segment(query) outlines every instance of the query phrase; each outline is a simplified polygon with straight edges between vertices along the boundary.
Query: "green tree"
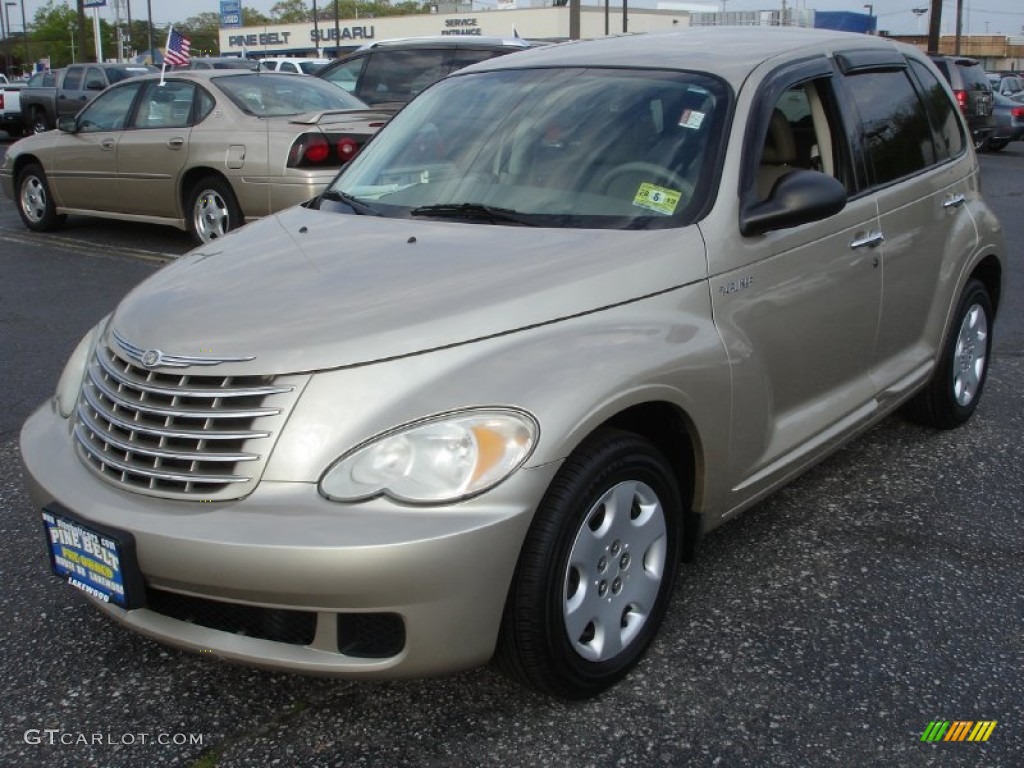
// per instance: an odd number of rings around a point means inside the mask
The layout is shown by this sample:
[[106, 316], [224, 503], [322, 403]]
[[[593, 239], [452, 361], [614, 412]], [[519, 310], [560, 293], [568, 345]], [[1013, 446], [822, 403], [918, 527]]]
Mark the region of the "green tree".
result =
[[311, 20], [311, 11], [310, 7], [306, 5], [305, 0], [280, 0], [271, 7], [270, 12], [271, 19], [276, 23], [283, 24], [299, 23]]
[[[56, 0], [49, 0], [37, 10], [30, 24], [29, 39], [34, 59], [48, 57], [52, 68], [65, 66], [72, 62], [72, 37], [77, 29], [77, 15], [75, 10]], [[94, 55], [92, 35], [90, 33], [87, 52], [76, 50], [74, 58], [79, 61], [94, 60]]]

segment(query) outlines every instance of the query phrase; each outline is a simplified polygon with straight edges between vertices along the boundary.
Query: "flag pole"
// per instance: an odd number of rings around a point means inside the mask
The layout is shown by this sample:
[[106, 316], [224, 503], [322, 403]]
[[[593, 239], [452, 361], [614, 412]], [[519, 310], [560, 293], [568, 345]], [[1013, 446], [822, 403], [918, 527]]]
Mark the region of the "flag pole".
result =
[[167, 40], [165, 46], [165, 52], [162, 57], [161, 74], [161, 78], [158, 86], [163, 86], [165, 83], [164, 77], [167, 61], [166, 53], [169, 48], [174, 25], [171, 25], [168, 30]]

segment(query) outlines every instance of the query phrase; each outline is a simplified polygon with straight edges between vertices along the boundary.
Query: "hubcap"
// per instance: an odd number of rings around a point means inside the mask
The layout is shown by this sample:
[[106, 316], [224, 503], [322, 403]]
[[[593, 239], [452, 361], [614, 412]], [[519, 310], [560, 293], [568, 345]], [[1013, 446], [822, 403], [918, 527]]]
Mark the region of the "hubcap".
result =
[[223, 236], [229, 231], [230, 225], [228, 207], [222, 196], [208, 189], [197, 197], [193, 213], [195, 228], [198, 235], [204, 243]]
[[597, 662], [613, 659], [637, 636], [654, 608], [665, 570], [667, 550], [667, 534], [663, 507], [653, 489], [638, 480], [618, 483], [600, 498], [588, 512], [572, 546], [564, 580], [563, 616], [566, 632], [574, 650], [586, 660]]
[[22, 186], [21, 199], [21, 207], [27, 219], [34, 223], [40, 222], [45, 215], [46, 207], [46, 193], [40, 178], [33, 176], [26, 179]]
[[961, 325], [954, 354], [953, 367], [953, 389], [956, 402], [962, 407], [969, 405], [975, 398], [985, 370], [987, 345], [988, 327], [986, 313], [980, 305], [974, 304], [967, 312]]

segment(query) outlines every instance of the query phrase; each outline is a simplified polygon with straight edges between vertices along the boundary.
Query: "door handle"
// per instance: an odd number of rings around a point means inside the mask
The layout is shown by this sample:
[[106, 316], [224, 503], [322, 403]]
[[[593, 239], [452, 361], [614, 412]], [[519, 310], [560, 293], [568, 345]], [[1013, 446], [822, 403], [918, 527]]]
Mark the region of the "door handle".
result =
[[850, 243], [850, 249], [858, 249], [866, 247], [874, 248], [881, 244], [885, 240], [883, 233], [879, 231], [871, 232], [862, 238], [856, 239]]
[[169, 149], [176, 150], [181, 149], [184, 145], [185, 141], [183, 137], [175, 137], [167, 140], [166, 145]]
[[109, 151], [114, 149], [116, 145], [116, 141], [113, 139], [105, 139], [100, 142], [100, 147], [104, 150]]
[[943, 202], [943, 207], [948, 209], [962, 206], [966, 201], [965, 195], [958, 193]]

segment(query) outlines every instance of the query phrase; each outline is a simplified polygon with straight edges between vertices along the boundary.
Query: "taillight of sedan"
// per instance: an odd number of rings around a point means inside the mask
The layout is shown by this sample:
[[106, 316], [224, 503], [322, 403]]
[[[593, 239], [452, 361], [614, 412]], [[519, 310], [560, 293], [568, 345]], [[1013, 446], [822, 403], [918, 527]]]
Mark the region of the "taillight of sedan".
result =
[[345, 134], [326, 134], [318, 132], [309, 132], [301, 135], [295, 139], [289, 151], [287, 166], [294, 168], [323, 168], [340, 167], [353, 158], [365, 142], [367, 137]]

